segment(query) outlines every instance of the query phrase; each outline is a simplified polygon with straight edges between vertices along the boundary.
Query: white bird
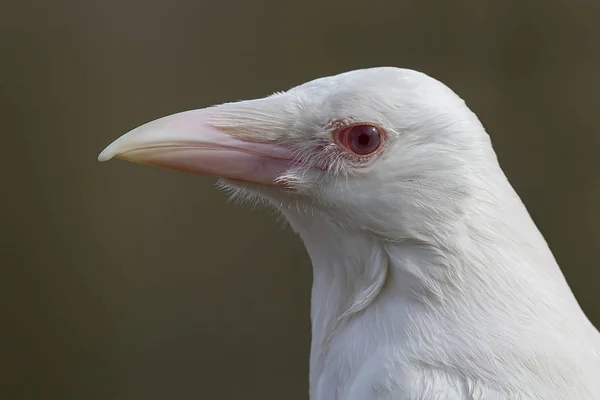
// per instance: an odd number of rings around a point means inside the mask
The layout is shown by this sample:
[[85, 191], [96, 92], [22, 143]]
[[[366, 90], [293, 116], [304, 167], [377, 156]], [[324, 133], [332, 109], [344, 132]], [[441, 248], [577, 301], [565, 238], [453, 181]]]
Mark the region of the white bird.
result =
[[301, 237], [311, 258], [314, 278], [311, 301], [312, 340], [310, 356], [310, 399], [315, 400], [370, 400], [495, 399], [600, 400], [600, 334], [583, 313], [548, 246], [498, 164], [489, 136], [476, 116], [454, 92], [440, 82], [418, 71], [384, 67], [353, 71], [318, 79], [264, 98], [230, 103], [171, 115], [143, 125], [117, 139], [99, 155], [100, 162], [116, 157], [131, 161], [220, 177], [222, 185], [237, 195], [264, 200], [276, 207]]

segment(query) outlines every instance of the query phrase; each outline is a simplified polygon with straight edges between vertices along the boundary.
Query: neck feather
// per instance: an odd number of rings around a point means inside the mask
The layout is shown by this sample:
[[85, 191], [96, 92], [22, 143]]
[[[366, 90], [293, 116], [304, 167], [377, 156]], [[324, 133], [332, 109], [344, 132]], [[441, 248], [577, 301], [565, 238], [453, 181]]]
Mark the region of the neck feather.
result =
[[[392, 242], [366, 231], [346, 228], [327, 218], [310, 218], [285, 212], [288, 221], [303, 240], [313, 264], [313, 284], [311, 300], [312, 337], [310, 367], [310, 383], [311, 399], [344, 398], [354, 381], [361, 368], [378, 351], [392, 348], [395, 352], [433, 364], [461, 357], [468, 357], [468, 353], [488, 351], [490, 340], [501, 337], [500, 343], [495, 349], [501, 352], [503, 345], [508, 353], [520, 351], [513, 337], [533, 331], [566, 337], [575, 333], [564, 327], [581, 325], [591, 328], [573, 337], [590, 338], [596, 335], [595, 330], [583, 314], [544, 240], [511, 187], [507, 184], [501, 189], [509, 192], [511, 200], [500, 203], [492, 197], [477, 200], [488, 207], [475, 210], [442, 236], [418, 237]], [[455, 349], [444, 346], [444, 342], [453, 341]], [[554, 337], [546, 343], [556, 343]]]

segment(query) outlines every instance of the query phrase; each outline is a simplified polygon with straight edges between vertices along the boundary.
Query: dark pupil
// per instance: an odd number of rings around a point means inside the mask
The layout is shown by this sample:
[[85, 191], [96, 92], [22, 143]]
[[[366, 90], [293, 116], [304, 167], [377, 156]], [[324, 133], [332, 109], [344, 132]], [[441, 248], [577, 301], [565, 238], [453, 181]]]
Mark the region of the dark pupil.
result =
[[358, 138], [358, 143], [365, 146], [369, 144], [370, 140], [370, 135], [363, 133], [361, 133]]

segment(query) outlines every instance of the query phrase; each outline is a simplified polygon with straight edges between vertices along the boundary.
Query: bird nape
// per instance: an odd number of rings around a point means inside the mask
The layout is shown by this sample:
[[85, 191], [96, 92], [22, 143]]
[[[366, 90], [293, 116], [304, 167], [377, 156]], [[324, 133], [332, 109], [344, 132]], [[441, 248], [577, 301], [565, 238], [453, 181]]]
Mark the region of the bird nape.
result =
[[313, 287], [311, 301], [312, 340], [310, 359], [310, 396], [311, 400], [432, 399], [499, 399], [582, 400], [600, 399], [600, 335], [583, 313], [545, 241], [498, 164], [489, 136], [476, 116], [450, 88], [423, 73], [401, 68], [384, 67], [353, 71], [318, 79], [264, 98], [223, 104], [168, 116], [140, 126], [114, 141], [98, 156], [101, 162], [115, 157], [146, 164], [220, 177], [220, 183], [235, 195], [263, 200], [279, 210], [304, 242], [313, 266]]

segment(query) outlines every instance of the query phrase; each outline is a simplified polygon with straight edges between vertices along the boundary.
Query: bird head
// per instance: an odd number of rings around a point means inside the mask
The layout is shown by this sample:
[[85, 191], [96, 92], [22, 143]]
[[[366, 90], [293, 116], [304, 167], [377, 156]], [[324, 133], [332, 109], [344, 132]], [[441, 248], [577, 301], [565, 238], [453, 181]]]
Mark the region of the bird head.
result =
[[291, 209], [320, 218], [329, 218], [336, 223], [354, 229], [365, 229], [376, 234], [401, 238], [411, 234], [408, 230], [421, 229], [427, 219], [436, 220], [435, 227], [439, 229], [441, 219], [449, 223], [460, 213], [473, 185], [473, 173], [491, 161], [489, 138], [477, 118], [454, 92], [438, 81], [422, 73], [407, 69], [380, 67], [353, 71], [314, 80], [264, 98], [235, 102], [174, 114], [142, 125], [114, 141], [99, 156], [100, 161], [116, 158], [190, 172], [221, 177], [221, 184], [237, 194], [267, 200], [291, 218]]
[[[501, 170], [489, 138], [478, 119], [452, 90], [424, 73], [398, 68], [371, 68], [321, 78], [264, 98], [223, 104], [164, 117], [137, 128], [117, 139], [99, 155], [100, 162], [116, 157], [141, 163], [220, 177], [222, 185], [238, 195], [265, 200], [277, 207], [304, 240], [313, 264], [311, 372], [311, 398], [358, 398], [353, 395], [397, 387], [389, 379], [402, 379], [402, 388], [415, 371], [443, 371], [444, 379], [431, 378], [447, 391], [447, 376], [474, 377], [472, 382], [507, 388], [513, 396], [524, 382], [538, 382], [542, 376], [555, 387], [570, 388], [565, 382], [578, 382], [572, 371], [582, 376], [585, 371], [565, 362], [573, 354], [585, 354], [585, 366], [591, 366], [589, 347], [582, 338], [598, 335], [582, 314], [546, 243]], [[432, 393], [428, 379], [417, 379], [424, 393]], [[590, 330], [574, 336], [576, 326], [585, 324]], [[563, 353], [554, 353], [558, 346], [572, 341]], [[402, 370], [405, 360], [415, 360], [410, 369]], [[540, 398], [553, 397], [555, 390], [541, 393]], [[561, 368], [545, 368], [558, 360]], [[571, 390], [561, 398], [574, 398]]]

